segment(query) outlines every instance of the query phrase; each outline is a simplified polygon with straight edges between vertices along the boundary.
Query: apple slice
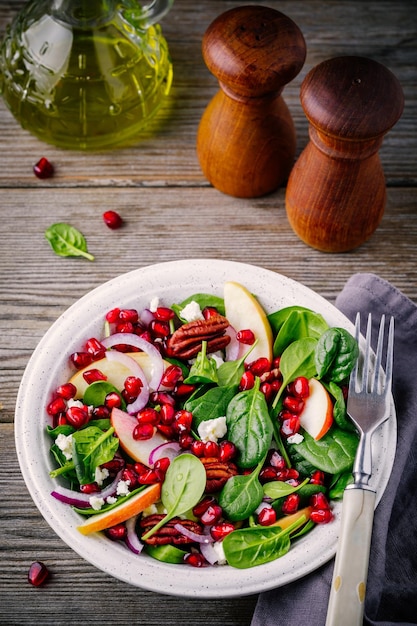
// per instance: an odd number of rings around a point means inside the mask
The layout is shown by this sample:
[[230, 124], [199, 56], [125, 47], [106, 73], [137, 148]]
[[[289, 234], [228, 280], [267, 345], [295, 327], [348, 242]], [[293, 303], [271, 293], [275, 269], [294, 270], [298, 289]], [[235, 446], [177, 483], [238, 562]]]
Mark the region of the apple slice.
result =
[[[253, 295], [242, 285], [236, 282], [228, 281], [224, 286], [225, 315], [231, 325], [236, 331], [249, 329], [254, 333], [255, 337], [258, 341], [248, 357], [248, 361], [252, 362], [261, 357], [265, 357], [272, 361], [273, 355], [273, 337], [271, 328], [265, 312], [262, 307]], [[248, 350], [251, 346], [245, 346]]]
[[168, 441], [162, 434], [156, 431], [150, 439], [144, 440], [135, 440], [133, 437], [133, 431], [138, 422], [135, 417], [117, 408], [113, 408], [110, 419], [112, 425], [119, 440], [120, 445], [125, 452], [134, 460], [143, 463], [150, 468], [150, 455], [154, 449]]
[[[98, 369], [107, 377], [107, 381], [119, 390], [123, 390], [125, 379], [133, 373], [124, 365], [117, 361], [111, 361], [107, 358], [103, 358], [78, 371], [71, 377], [69, 382], [73, 383], [77, 389], [76, 399], [82, 398], [88, 385], [83, 376], [83, 373], [91, 369]], [[152, 378], [152, 362], [149, 356], [144, 352], [131, 352], [126, 354], [135, 360], [140, 366], [148, 381]], [[165, 368], [169, 364], [164, 362]]]
[[329, 430], [333, 422], [333, 406], [331, 398], [329, 394], [321, 382], [314, 378], [309, 380], [309, 396], [306, 398], [303, 409], [300, 414], [300, 424], [307, 433], [316, 440], [321, 439]]
[[87, 535], [93, 532], [101, 531], [123, 522], [140, 513], [160, 499], [161, 491], [161, 484], [157, 483], [149, 486], [123, 503], [111, 510], [93, 515], [87, 519], [84, 523], [77, 527], [78, 531], [84, 535]]

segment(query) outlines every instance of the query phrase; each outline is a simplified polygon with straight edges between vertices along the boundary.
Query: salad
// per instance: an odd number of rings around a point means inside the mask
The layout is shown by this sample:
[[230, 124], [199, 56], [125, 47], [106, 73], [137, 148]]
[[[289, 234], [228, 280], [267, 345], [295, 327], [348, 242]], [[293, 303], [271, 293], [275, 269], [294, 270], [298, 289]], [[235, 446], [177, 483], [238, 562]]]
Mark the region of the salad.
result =
[[289, 551], [293, 542], [319, 525], [333, 522], [332, 501], [342, 497], [350, 475], [359, 438], [346, 413], [347, 382], [358, 355], [357, 341], [343, 328], [330, 327], [321, 315], [305, 307], [290, 306], [267, 315], [256, 298], [241, 283], [225, 282], [223, 297], [196, 292], [180, 303], [151, 302], [145, 310], [115, 308], [104, 313], [102, 337], [91, 337], [70, 358], [74, 374], [55, 389], [46, 409], [54, 470], [49, 473], [54, 481], [52, 496], [74, 508], [80, 517], [79, 533], [103, 532], [112, 540], [122, 542], [137, 555], [142, 552], [167, 563], [185, 563], [195, 567], [226, 564], [243, 569], [275, 560]]

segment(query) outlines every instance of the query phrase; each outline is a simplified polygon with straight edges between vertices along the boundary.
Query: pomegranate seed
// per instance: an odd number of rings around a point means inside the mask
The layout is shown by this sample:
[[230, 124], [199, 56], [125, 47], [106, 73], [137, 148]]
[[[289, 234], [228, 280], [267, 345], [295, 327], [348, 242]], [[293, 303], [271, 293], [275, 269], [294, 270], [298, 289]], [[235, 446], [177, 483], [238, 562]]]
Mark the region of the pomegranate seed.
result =
[[328, 500], [325, 495], [321, 492], [320, 492], [313, 494], [310, 499], [310, 503], [313, 508], [316, 509], [330, 509], [330, 505]]
[[71, 353], [70, 359], [74, 366], [78, 369], [82, 369], [87, 366], [89, 366], [92, 362], [92, 357], [89, 353], [85, 352], [76, 352], [72, 354]]
[[158, 424], [157, 426], [157, 430], [168, 439], [172, 439], [174, 435], [174, 430], [172, 425], [162, 424]]
[[117, 212], [112, 210], [107, 210], [109, 211], [104, 212], [102, 216], [105, 223], [110, 229], [117, 229], [121, 227], [123, 223], [123, 221], [121, 217]]
[[176, 412], [175, 416], [175, 420], [173, 424], [174, 430], [178, 433], [189, 433], [191, 429], [192, 425], [192, 419], [193, 417], [191, 412], [185, 410], [181, 410]]
[[299, 417], [295, 415], [291, 415], [291, 417], [286, 418], [282, 423], [281, 429], [281, 433], [285, 436], [290, 436], [298, 432], [299, 432], [300, 426]]
[[139, 333], [138, 332], [138, 336], [150, 343], [152, 343], [152, 337], [149, 331], [144, 331]]
[[282, 506], [282, 512], [285, 514], [291, 514], [296, 512], [298, 508], [300, 500], [300, 495], [296, 493], [292, 493], [294, 494], [291, 494], [286, 497]]
[[170, 459], [167, 457], [161, 457], [161, 458], [157, 460], [154, 464], [154, 470], [160, 471], [164, 473], [165, 474], [170, 464]]
[[236, 337], [237, 341], [246, 345], [252, 345], [255, 341], [255, 336], [253, 332], [249, 329], [243, 329], [245, 330], [241, 330], [236, 333]]
[[155, 409], [150, 407], [145, 408], [140, 410], [137, 415], [138, 422], [142, 425], [145, 424], [155, 425], [159, 423], [159, 413]]
[[163, 321], [156, 320], [152, 320], [149, 326], [152, 337], [165, 339], [170, 333], [170, 327], [168, 323]]
[[112, 460], [102, 464], [100, 468], [106, 468], [109, 472], [114, 473], [116, 473], [123, 469], [125, 462], [122, 458], [116, 458], [116, 457], [112, 459]]
[[213, 441], [208, 441], [203, 445], [205, 445], [204, 450], [204, 457], [209, 458], [219, 458], [220, 452], [220, 445]]
[[48, 415], [53, 416], [55, 416], [66, 411], [66, 403], [63, 397], [57, 397], [49, 403], [47, 407], [47, 411]]
[[83, 377], [85, 381], [89, 384], [100, 381], [104, 381], [107, 380], [107, 376], [104, 375], [100, 370], [96, 369], [90, 369], [92, 370], [87, 370], [83, 373]]
[[181, 383], [176, 387], [175, 391], [175, 395], [181, 398], [184, 397], [191, 395], [195, 389], [195, 385]]
[[121, 404], [121, 399], [119, 395], [115, 392], [111, 392], [106, 395], [105, 400], [105, 406], [110, 409], [115, 408], [120, 408]]
[[221, 522], [223, 523], [216, 524], [211, 527], [210, 532], [212, 538], [216, 541], [222, 540], [226, 536], [235, 530], [234, 525], [230, 522]]
[[288, 385], [288, 393], [293, 396], [300, 397], [298, 398], [304, 399], [308, 397], [310, 393], [309, 384], [309, 380], [305, 377], [298, 377]]
[[271, 467], [266, 467], [261, 470], [261, 471], [259, 475], [259, 478], [261, 482], [266, 482], [270, 481], [277, 480], [277, 471], [275, 468]]
[[165, 371], [160, 384], [165, 387], [173, 388], [180, 380], [183, 377], [183, 373], [181, 367], [176, 365], [170, 365]]
[[258, 524], [263, 526], [267, 526], [271, 525], [275, 523], [277, 519], [277, 515], [275, 509], [271, 506], [266, 506], [258, 513]]
[[267, 372], [269, 372], [271, 367], [271, 363], [268, 358], [264, 357], [260, 357], [254, 361], [249, 364], [249, 368], [252, 373], [256, 376], [261, 376]]
[[152, 403], [156, 404], [160, 404], [162, 405], [166, 404], [174, 406], [175, 405], [175, 401], [173, 397], [169, 393], [165, 392], [154, 392], [150, 395], [150, 399]]
[[54, 173], [54, 168], [52, 164], [46, 157], [42, 157], [33, 167], [33, 171], [36, 177], [40, 179], [46, 179], [52, 177]]
[[80, 485], [80, 492], [88, 494], [96, 493], [101, 490], [100, 489], [97, 483], [93, 482], [94, 483], [83, 484], [85, 485]]
[[298, 398], [294, 396], [286, 396], [283, 400], [283, 405], [287, 410], [296, 415], [300, 414], [304, 405], [304, 401], [300, 398]]
[[170, 425], [174, 422], [175, 416], [175, 411], [176, 413], [174, 406], [170, 404], [162, 404], [159, 413], [159, 417], [161, 424]]
[[210, 526], [218, 522], [222, 516], [223, 511], [220, 505], [216, 504], [211, 504], [213, 505], [209, 505], [205, 512], [200, 516], [200, 520], [204, 525], [208, 525]]
[[197, 552], [192, 552], [194, 553], [187, 553], [184, 557], [184, 562], [194, 567], [204, 567], [208, 564], [202, 554]]
[[138, 475], [135, 470], [134, 467], [128, 466], [130, 467], [126, 467], [122, 470], [121, 479], [124, 481], [129, 481], [129, 487], [130, 489], [134, 489], [137, 485], [138, 481]]
[[116, 541], [118, 540], [122, 540], [126, 537], [127, 533], [127, 530], [125, 524], [121, 523], [116, 525], [105, 530], [105, 532], [106, 536], [112, 540]]
[[141, 379], [137, 377], [133, 376], [128, 376], [124, 383], [124, 388], [129, 395], [133, 398], [136, 398], [140, 393], [143, 386]]
[[174, 318], [175, 314], [173, 310], [167, 307], [157, 307], [155, 311], [154, 310], [154, 315], [157, 320], [164, 321], [169, 321]]
[[54, 427], [59, 426], [68, 425], [68, 422], [66, 418], [63, 414], [59, 414], [58, 416], [54, 416]]
[[93, 408], [92, 413], [92, 418], [95, 419], [109, 419], [110, 415], [110, 411], [109, 408], [103, 405], [99, 405], [101, 406], [95, 407]]
[[299, 477], [299, 471], [294, 468], [291, 468], [287, 469], [287, 480], [294, 479], [298, 479]]
[[73, 427], [77, 429], [82, 427], [89, 421], [89, 417], [88, 412], [86, 409], [79, 407], [75, 406], [68, 408], [65, 415], [67, 420]]
[[135, 309], [121, 309], [119, 313], [119, 320], [123, 322], [129, 322], [133, 324], [137, 323], [139, 319], [139, 315], [137, 310]]
[[199, 518], [206, 512], [209, 507], [218, 504], [213, 496], [206, 496], [198, 503], [196, 504], [192, 510], [194, 515]]
[[205, 448], [205, 444], [204, 442], [199, 440], [195, 440], [192, 445], [191, 448], [191, 452], [196, 456], [200, 458], [204, 456]]
[[254, 376], [250, 370], [246, 370], [243, 374], [241, 378], [239, 386], [239, 390], [242, 391], [248, 390], [253, 388], [255, 383], [255, 379]]
[[324, 485], [325, 477], [323, 472], [317, 469], [314, 473], [313, 471], [310, 481], [311, 484]]
[[162, 482], [163, 478], [159, 473], [154, 470], [150, 469], [146, 471], [139, 475], [139, 479], [138, 479], [140, 484], [153, 484], [157, 483]]
[[278, 392], [282, 385], [282, 380], [276, 379], [271, 382], [271, 388], [274, 393]]
[[127, 322], [123, 321], [119, 321], [116, 325], [116, 332], [119, 333], [129, 333], [129, 334], [133, 333], [134, 329], [133, 323], [132, 323], [128, 321]]
[[217, 308], [215, 307], [207, 306], [202, 310], [202, 314], [205, 320], [211, 319], [210, 318], [218, 315], [219, 313]]
[[269, 461], [269, 462], [274, 468], [279, 469], [283, 469], [285, 466], [285, 460], [283, 456], [276, 450], [274, 450], [271, 455]]
[[28, 574], [28, 582], [34, 586], [38, 587], [45, 583], [49, 575], [49, 570], [43, 562], [37, 561], [32, 563], [29, 569]]
[[184, 433], [179, 436], [178, 441], [182, 449], [185, 449], [190, 450], [195, 440], [194, 439], [190, 434]]
[[132, 434], [134, 440], [147, 440], [153, 437], [154, 431], [154, 426], [150, 423], [144, 422], [146, 423], [140, 423], [137, 425], [135, 427]]
[[310, 519], [314, 522], [318, 524], [325, 524], [330, 522], [333, 518], [333, 514], [330, 509], [313, 509], [310, 514]]
[[234, 443], [226, 440], [221, 442], [219, 446], [220, 447], [219, 454], [219, 459], [224, 462], [231, 460], [236, 457], [237, 453], [237, 449]]
[[69, 382], [64, 384], [57, 387], [56, 391], [57, 395], [67, 400], [74, 398], [77, 392], [77, 389], [75, 385]]
[[105, 346], [102, 345], [100, 341], [93, 337], [88, 340], [85, 344], [85, 351], [90, 354], [93, 358], [93, 360], [98, 360], [104, 357], [106, 350]]
[[260, 385], [260, 391], [264, 394], [266, 402], [269, 403], [272, 399], [274, 395], [274, 391], [270, 383], [265, 382]]
[[115, 323], [119, 321], [120, 309], [118, 308], [114, 308], [107, 312], [107, 313], [105, 317], [107, 322], [111, 323]]

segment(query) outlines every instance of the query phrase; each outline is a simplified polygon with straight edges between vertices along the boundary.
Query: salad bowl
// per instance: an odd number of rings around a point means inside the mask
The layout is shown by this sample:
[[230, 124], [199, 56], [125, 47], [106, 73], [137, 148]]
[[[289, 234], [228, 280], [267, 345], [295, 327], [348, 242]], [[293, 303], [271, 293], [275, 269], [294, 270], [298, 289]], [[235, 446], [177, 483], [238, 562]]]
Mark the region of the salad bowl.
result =
[[[54, 483], [49, 474], [54, 465], [50, 455], [50, 439], [45, 431], [48, 420], [46, 410], [52, 391], [70, 376], [69, 356], [90, 337], [102, 335], [104, 314], [115, 307], [145, 309], [156, 297], [166, 307], [196, 293], [205, 293], [222, 296], [224, 283], [231, 280], [240, 283], [256, 296], [267, 314], [288, 306], [303, 306], [321, 314], [329, 325], [341, 327], [354, 334], [354, 327], [345, 316], [326, 300], [301, 284], [275, 272], [251, 265], [231, 261], [200, 259], [188, 259], [143, 267], [117, 277], [96, 288], [81, 298], [59, 317], [40, 341], [25, 370], [18, 393], [15, 420], [15, 441], [21, 471], [33, 501], [54, 532], [72, 549], [95, 567], [129, 584], [158, 593], [195, 598], [216, 598], [249, 595], [287, 584], [315, 570], [334, 556], [340, 527], [341, 502], [333, 502], [334, 521], [325, 525], [319, 525], [297, 541], [287, 554], [271, 562], [248, 569], [237, 569], [225, 564], [196, 569], [190, 566], [164, 563], [153, 559], [145, 553], [135, 554], [118, 542], [111, 541], [103, 533], [81, 534], [77, 529], [81, 516], [67, 505], [52, 498]], [[374, 473], [370, 483], [377, 493], [377, 502], [381, 498], [391, 473], [396, 447], [396, 423], [394, 406], [391, 402], [391, 417], [376, 433], [373, 439]]]

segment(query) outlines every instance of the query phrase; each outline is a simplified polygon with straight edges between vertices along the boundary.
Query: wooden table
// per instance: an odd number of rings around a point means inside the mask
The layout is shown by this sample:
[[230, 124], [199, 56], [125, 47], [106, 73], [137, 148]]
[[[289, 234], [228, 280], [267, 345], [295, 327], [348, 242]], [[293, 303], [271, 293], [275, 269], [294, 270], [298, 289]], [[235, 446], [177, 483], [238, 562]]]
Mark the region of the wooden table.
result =
[[[309, 69], [327, 58], [347, 54], [367, 56], [388, 66], [402, 83], [407, 103], [401, 120], [387, 136], [380, 153], [388, 185], [388, 200], [384, 220], [369, 242], [353, 252], [337, 255], [325, 254], [305, 246], [292, 231], [285, 216], [284, 189], [251, 201], [224, 196], [208, 184], [201, 172], [195, 150], [196, 131], [203, 109], [217, 89], [217, 82], [203, 64], [200, 39], [214, 17], [240, 3], [220, 0], [177, 0], [162, 26], [169, 43], [175, 72], [172, 94], [161, 112], [162, 128], [131, 148], [95, 154], [61, 151], [45, 144], [21, 130], [4, 105], [0, 103], [0, 205], [1, 209], [0, 248], [1, 409], [0, 414], [0, 554], [0, 624], [145, 624], [149, 626], [215, 624], [220, 626], [249, 625], [257, 597], [222, 600], [189, 600], [156, 594], [129, 586], [95, 569], [72, 551], [53, 532], [32, 501], [20, 473], [14, 447], [13, 420], [17, 390], [27, 361], [44, 333], [66, 308], [94, 287], [126, 271], [157, 262], [196, 257], [229, 259], [260, 265], [300, 281], [333, 302], [347, 279], [355, 272], [374, 272], [389, 280], [417, 303], [417, 158], [417, 23], [412, 1], [287, 0], [264, 2], [293, 18], [305, 35], [308, 53], [302, 73], [283, 92], [295, 120], [299, 153], [307, 141], [307, 123], [299, 102], [299, 85]], [[45, 228], [57, 221], [69, 222], [83, 232], [96, 261], [55, 257], [44, 236]], [[44, 560], [53, 574], [45, 588], [32, 588], [25, 579], [31, 561]], [[45, 155], [56, 167], [55, 177], [41, 181], [33, 176], [32, 165]], [[117, 209], [127, 224], [120, 231], [109, 231], [100, 217], [105, 209]], [[0, 31], [24, 3], [18, 0], [0, 1]]]

